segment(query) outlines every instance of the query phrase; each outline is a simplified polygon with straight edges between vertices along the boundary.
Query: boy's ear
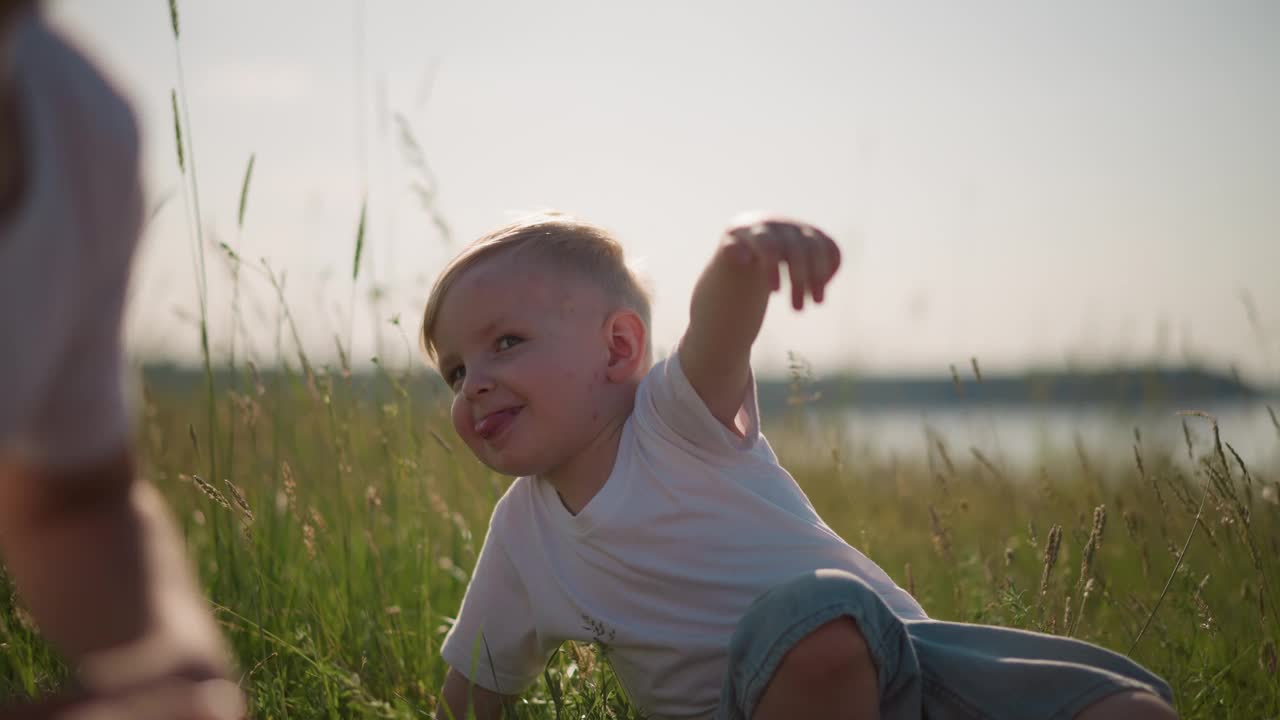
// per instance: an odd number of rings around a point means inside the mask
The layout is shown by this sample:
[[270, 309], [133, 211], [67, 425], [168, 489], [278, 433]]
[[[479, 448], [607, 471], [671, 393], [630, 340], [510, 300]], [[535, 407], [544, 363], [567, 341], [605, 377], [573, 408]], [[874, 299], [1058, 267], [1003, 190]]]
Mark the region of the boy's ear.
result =
[[606, 319], [604, 329], [608, 352], [607, 378], [612, 382], [619, 383], [629, 381], [645, 369], [647, 333], [644, 323], [635, 311], [623, 308], [614, 312]]

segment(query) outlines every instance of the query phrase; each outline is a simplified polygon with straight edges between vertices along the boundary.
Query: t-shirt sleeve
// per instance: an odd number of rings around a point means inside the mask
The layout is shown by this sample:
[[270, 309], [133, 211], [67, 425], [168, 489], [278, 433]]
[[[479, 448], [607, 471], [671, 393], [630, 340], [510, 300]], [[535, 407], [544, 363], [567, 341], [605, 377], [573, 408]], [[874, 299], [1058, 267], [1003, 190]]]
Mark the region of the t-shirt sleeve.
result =
[[528, 593], [498, 535], [499, 512], [495, 511], [494, 518], [464, 596], [456, 621], [444, 640], [441, 653], [447, 664], [479, 686], [504, 695], [519, 694], [533, 684], [541, 673], [550, 653], [539, 643]]
[[124, 390], [124, 352], [121, 339], [121, 325], [128, 278], [129, 254], [111, 258], [117, 267], [104, 269], [87, 300], [82, 322], [77, 323], [58, 365], [51, 369], [53, 379], [27, 430], [28, 448], [48, 466], [63, 466], [96, 460], [124, 446], [128, 441], [130, 422]]
[[756, 447], [760, 434], [758, 408], [754, 374], [750, 372], [736, 420], [743, 432], [741, 437], [722, 424], [713, 414], [691, 384], [681, 366], [678, 352], [673, 352], [669, 357], [655, 364], [642, 383], [637, 395], [637, 410], [642, 418], [655, 422], [680, 440], [702, 451], [725, 456], [734, 456]]
[[66, 467], [96, 461], [126, 444], [130, 426], [123, 385], [124, 365], [121, 328], [132, 259], [141, 228], [143, 199], [138, 166], [138, 134], [129, 106], [87, 61], [34, 17], [24, 20], [18, 38], [17, 77], [25, 120], [26, 178], [19, 205], [0, 219], [0, 251], [5, 261], [0, 273], [0, 324], [6, 347], [0, 350], [0, 395], [13, 401], [0, 415], [0, 451], [14, 452], [25, 461], [48, 467]]

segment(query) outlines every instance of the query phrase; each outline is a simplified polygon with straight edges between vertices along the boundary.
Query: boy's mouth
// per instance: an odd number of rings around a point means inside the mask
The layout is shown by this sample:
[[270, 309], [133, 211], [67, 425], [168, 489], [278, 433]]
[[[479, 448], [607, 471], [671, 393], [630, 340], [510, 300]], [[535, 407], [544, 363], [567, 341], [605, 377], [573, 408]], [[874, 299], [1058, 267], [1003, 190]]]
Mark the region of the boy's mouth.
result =
[[521, 410], [523, 406], [515, 406], [493, 412], [480, 419], [474, 426], [475, 433], [483, 439], [490, 440], [507, 428]]

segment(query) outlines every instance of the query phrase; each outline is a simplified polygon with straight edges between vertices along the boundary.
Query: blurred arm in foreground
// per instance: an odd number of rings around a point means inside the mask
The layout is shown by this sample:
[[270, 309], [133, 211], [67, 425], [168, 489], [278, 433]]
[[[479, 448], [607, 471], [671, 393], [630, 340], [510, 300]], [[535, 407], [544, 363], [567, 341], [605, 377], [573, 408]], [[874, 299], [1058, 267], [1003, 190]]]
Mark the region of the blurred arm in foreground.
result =
[[0, 713], [0, 719], [230, 720], [243, 714], [238, 689], [229, 679], [233, 664], [184, 557], [184, 544], [154, 487], [135, 478], [123, 389], [120, 325], [131, 260], [141, 227], [142, 200], [138, 171], [138, 139], [130, 109], [86, 59], [46, 27], [34, 2], [0, 0], [0, 548], [7, 571], [42, 631], [76, 667], [84, 690], [75, 697]]

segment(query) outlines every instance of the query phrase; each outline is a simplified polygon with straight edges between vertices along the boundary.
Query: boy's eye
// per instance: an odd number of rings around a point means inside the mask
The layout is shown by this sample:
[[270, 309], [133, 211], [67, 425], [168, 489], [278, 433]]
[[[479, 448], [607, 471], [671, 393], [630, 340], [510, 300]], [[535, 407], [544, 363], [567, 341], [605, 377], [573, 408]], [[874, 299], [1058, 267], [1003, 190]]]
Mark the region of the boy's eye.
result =
[[459, 382], [465, 377], [465, 366], [457, 366], [447, 371], [445, 375], [446, 381], [451, 388], [456, 387]]
[[508, 334], [499, 337], [495, 345], [498, 351], [502, 351], [507, 350], [524, 341], [520, 337]]

